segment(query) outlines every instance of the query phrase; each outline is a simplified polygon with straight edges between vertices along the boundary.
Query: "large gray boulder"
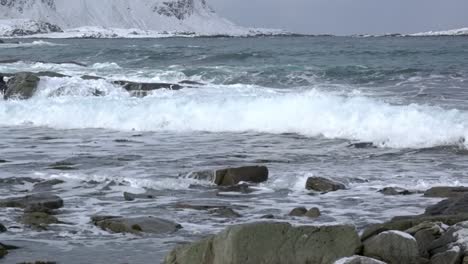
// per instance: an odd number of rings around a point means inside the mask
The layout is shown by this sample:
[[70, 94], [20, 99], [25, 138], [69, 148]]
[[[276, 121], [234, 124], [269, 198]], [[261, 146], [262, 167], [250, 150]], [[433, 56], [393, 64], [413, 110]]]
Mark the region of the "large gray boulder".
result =
[[358, 235], [354, 227], [344, 225], [319, 227], [307, 226], [294, 227], [287, 223], [265, 222], [233, 226], [218, 234], [194, 243], [176, 248], [167, 256], [164, 263], [169, 264], [191, 264], [195, 263], [212, 264], [257, 264], [261, 263], [276, 264], [297, 264], [316, 263], [327, 264], [332, 263], [341, 258], [355, 255], [360, 249], [361, 245]]
[[371, 258], [363, 256], [356, 256], [349, 257], [341, 259], [335, 262], [334, 264], [387, 264], [384, 262]]
[[157, 218], [148, 216], [149, 217], [135, 217], [127, 218], [123, 217], [101, 216], [93, 216], [92, 219], [93, 223], [104, 230], [110, 231], [116, 233], [132, 233], [136, 234], [141, 233], [146, 233], [159, 234], [172, 233], [182, 228], [180, 224], [164, 219]]
[[202, 171], [198, 172], [193, 172], [188, 175], [188, 177], [200, 180], [207, 180], [212, 182], [219, 186], [228, 186], [235, 185], [241, 182], [245, 182], [260, 183], [268, 180], [269, 171], [267, 167], [263, 166], [243, 166], [245, 167], [230, 168], [215, 170]]
[[420, 256], [427, 258], [430, 256], [429, 252], [431, 244], [436, 240], [441, 237], [446, 230], [448, 226], [440, 222], [422, 222], [422, 223], [413, 227], [409, 229], [405, 230], [405, 232], [413, 236], [417, 240]]
[[12, 207], [23, 208], [30, 212], [45, 212], [63, 207], [64, 203], [62, 199], [59, 196], [47, 193], [37, 193], [39, 194], [26, 195], [28, 196], [9, 198], [0, 200], [0, 207]]
[[420, 259], [417, 241], [415, 238], [408, 234], [400, 231], [385, 231], [363, 242], [364, 248], [363, 255], [370, 257], [381, 259], [391, 264], [397, 264], [404, 263], [406, 264], [419, 263]]
[[346, 189], [345, 185], [341, 183], [334, 181], [333, 180], [321, 177], [309, 177], [306, 182], [306, 188], [307, 190], [311, 190], [319, 192], [328, 192]]
[[28, 72], [22, 72], [14, 75], [7, 83], [7, 88], [4, 94], [4, 100], [13, 99], [28, 99], [32, 97], [37, 89], [40, 80], [37, 76], [32, 73]]
[[6, 232], [7, 230], [7, 229], [4, 225], [0, 223], [0, 233]]

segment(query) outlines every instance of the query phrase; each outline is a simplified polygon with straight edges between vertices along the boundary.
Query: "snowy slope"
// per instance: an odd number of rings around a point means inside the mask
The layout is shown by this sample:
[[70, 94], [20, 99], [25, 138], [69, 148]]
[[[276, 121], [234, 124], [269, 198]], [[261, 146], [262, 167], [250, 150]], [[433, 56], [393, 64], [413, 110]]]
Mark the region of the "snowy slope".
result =
[[220, 34], [235, 35], [249, 35], [254, 33], [251, 29], [240, 27], [219, 16], [207, 5], [206, 0], [1, 0], [0, 5], [0, 20], [15, 19], [27, 19], [55, 24], [68, 33], [71, 29], [89, 27], [95, 29], [100, 28], [107, 29], [135, 29], [150, 32], [161, 32], [165, 31], [176, 32], [191, 32], [201, 35], [216, 35]]

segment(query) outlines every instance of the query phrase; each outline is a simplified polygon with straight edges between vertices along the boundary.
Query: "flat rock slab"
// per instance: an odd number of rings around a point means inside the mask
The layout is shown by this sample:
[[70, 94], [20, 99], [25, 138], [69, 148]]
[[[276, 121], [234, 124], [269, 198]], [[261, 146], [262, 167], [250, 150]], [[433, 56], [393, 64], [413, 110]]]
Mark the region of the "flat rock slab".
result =
[[256, 264], [260, 263], [279, 264], [300, 264], [313, 263], [330, 264], [341, 258], [355, 255], [359, 251], [361, 244], [355, 228], [350, 226], [326, 226], [322, 227], [306, 226], [294, 227], [287, 223], [261, 222], [257, 223], [233, 226], [218, 234], [194, 243], [176, 248], [167, 256], [164, 263], [169, 264], [190, 264], [194, 263], [213, 264]]
[[105, 230], [110, 231], [116, 233], [132, 233], [136, 234], [141, 233], [146, 233], [159, 234], [172, 233], [182, 228], [180, 224], [167, 220], [153, 217], [137, 217], [131, 218], [117, 217], [113, 217], [109, 216], [103, 217], [96, 216], [92, 218], [95, 225]]
[[59, 196], [47, 193], [40, 193], [38, 194], [34, 194], [21, 197], [9, 198], [0, 200], [0, 207], [11, 207], [24, 208], [30, 211], [43, 211], [57, 209], [63, 207], [64, 203], [62, 199]]

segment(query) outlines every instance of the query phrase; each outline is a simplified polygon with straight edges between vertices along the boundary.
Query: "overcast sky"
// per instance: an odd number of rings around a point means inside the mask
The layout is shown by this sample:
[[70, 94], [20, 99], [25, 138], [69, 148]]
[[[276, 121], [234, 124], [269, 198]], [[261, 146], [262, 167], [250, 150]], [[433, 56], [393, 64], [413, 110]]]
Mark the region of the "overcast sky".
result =
[[340, 35], [354, 34], [405, 33], [413, 33], [432, 30], [441, 30], [468, 27], [468, 0], [207, 0], [214, 9], [221, 15], [240, 25], [257, 27], [278, 28], [300, 33], [321, 34], [330, 33]]

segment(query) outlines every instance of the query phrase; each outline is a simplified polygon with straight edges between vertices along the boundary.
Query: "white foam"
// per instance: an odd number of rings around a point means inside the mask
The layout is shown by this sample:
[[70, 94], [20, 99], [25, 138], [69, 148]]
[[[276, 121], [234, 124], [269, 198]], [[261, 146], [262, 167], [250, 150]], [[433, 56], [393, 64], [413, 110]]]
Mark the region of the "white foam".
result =
[[42, 93], [28, 101], [8, 101], [0, 103], [0, 125], [9, 126], [27, 123], [61, 129], [84, 128], [103, 128], [128, 131], [183, 131], [238, 132], [251, 131], [269, 133], [296, 133], [313, 137], [340, 138], [362, 141], [370, 141], [380, 146], [399, 148], [413, 147], [418, 148], [459, 143], [460, 139], [468, 136], [468, 117], [466, 112], [414, 104], [401, 106], [392, 105], [376, 99], [354, 95], [348, 96], [313, 90], [298, 92], [287, 92], [249, 86], [237, 85], [228, 87], [222, 86], [175, 91], [161, 90], [148, 97], [141, 99], [132, 98], [123, 93], [98, 98], [90, 97], [44, 97]]
[[0, 48], [17, 48], [21, 47], [21, 48], [25, 47], [29, 47], [48, 46], [65, 46], [68, 44], [62, 44], [44, 41], [43, 40], [39, 40], [39, 41], [28, 42], [22, 43], [24, 42], [14, 43], [8, 43], [0, 44]]

